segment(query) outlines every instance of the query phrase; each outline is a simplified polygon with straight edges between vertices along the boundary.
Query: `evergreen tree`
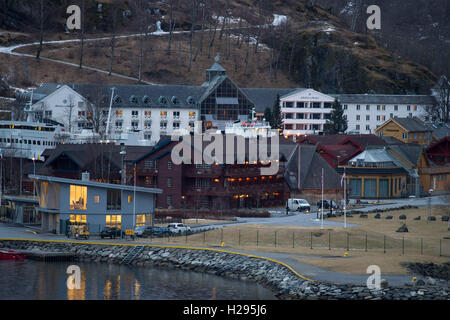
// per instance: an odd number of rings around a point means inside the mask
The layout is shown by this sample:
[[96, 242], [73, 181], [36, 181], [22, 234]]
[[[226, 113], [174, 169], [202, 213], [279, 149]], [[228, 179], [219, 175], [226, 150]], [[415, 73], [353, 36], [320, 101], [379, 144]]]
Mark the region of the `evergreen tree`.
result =
[[277, 96], [272, 112], [270, 126], [271, 124], [272, 129], [282, 129], [283, 125], [283, 121], [281, 112], [280, 101], [280, 96], [278, 93]]
[[333, 105], [333, 111], [331, 112], [331, 116], [329, 120], [327, 120], [327, 122], [324, 127], [324, 132], [326, 135], [339, 134], [343, 134], [347, 131], [348, 127], [348, 122], [344, 115], [344, 111], [340, 102], [336, 99]]
[[266, 121], [270, 124], [272, 123], [272, 112], [270, 108], [266, 108], [264, 112], [264, 117]]

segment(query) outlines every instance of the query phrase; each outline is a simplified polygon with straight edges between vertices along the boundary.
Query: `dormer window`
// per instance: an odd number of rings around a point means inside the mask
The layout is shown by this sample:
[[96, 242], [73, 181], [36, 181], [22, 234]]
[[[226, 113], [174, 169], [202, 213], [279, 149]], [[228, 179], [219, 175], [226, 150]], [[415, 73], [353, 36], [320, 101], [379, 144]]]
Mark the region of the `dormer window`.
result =
[[177, 105], [180, 103], [179, 99], [175, 96], [173, 96], [171, 100], [172, 102], [172, 104]]
[[122, 98], [119, 96], [115, 96], [113, 101], [117, 104], [122, 103]]
[[192, 96], [189, 96], [186, 100], [187, 104], [191, 105], [194, 104], [194, 100]]
[[147, 105], [151, 103], [151, 101], [150, 96], [149, 98], [146, 94], [142, 99], [143, 103]]
[[163, 96], [162, 96], [160, 97], [159, 98], [159, 103], [162, 104], [167, 104], [167, 98]]
[[130, 103], [137, 104], [138, 102], [138, 98], [135, 96], [133, 95], [129, 98], [130, 102]]

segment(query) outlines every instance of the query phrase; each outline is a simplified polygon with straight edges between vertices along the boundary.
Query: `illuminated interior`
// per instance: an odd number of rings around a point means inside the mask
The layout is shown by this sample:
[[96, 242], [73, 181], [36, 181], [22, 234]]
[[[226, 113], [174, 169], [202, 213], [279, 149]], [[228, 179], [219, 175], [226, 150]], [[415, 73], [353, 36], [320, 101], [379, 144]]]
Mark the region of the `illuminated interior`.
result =
[[87, 196], [87, 188], [86, 186], [82, 186], [70, 185], [70, 209], [73, 210], [86, 210]]

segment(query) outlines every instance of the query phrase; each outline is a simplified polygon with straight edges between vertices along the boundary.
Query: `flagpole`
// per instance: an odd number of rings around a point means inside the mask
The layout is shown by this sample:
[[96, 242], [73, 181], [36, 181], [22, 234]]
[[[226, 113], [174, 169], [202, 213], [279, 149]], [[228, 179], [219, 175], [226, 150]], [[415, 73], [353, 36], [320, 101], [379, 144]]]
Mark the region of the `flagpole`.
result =
[[346, 213], [346, 203], [347, 205], [346, 198], [346, 183], [347, 179], [346, 178], [346, 168], [344, 165], [344, 228], [347, 228]]
[[321, 205], [322, 204], [321, 221], [321, 229], [322, 231], [324, 227], [323, 224], [324, 207], [324, 170], [322, 167], [322, 201]]

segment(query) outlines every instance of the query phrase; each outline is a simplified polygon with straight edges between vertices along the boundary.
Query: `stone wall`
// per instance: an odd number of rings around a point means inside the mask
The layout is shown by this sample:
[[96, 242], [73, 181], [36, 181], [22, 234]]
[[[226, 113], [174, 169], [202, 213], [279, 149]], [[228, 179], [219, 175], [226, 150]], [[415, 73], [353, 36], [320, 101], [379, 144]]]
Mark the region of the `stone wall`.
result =
[[[305, 299], [309, 300], [328, 299], [383, 300], [449, 300], [450, 289], [436, 286], [416, 287], [390, 287], [384, 282], [381, 290], [370, 290], [366, 286], [348, 285], [339, 285], [307, 280], [300, 277], [283, 264], [265, 259], [215, 250], [192, 249], [167, 246], [145, 246], [141, 254], [133, 261], [131, 265], [171, 268], [207, 273], [225, 277], [256, 282], [271, 289], [279, 299]], [[122, 260], [135, 245], [110, 245], [47, 241], [0, 240], [0, 247], [22, 250], [36, 250], [56, 252], [67, 252], [76, 253], [78, 261], [104, 263], [122, 263]]]

